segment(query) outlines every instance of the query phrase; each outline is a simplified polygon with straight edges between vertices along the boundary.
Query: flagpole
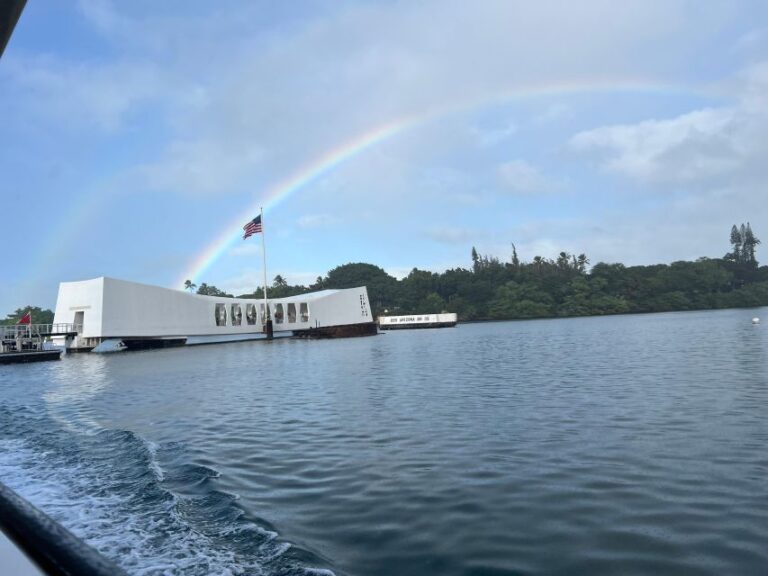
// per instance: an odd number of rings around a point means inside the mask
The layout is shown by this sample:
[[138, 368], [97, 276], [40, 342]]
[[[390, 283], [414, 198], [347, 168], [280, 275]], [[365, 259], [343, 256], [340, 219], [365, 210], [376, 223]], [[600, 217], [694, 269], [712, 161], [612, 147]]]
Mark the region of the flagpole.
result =
[[262, 245], [263, 265], [264, 289], [264, 299], [265, 315], [266, 319], [265, 323], [267, 338], [270, 339], [273, 337], [273, 329], [271, 317], [269, 311], [267, 293], [267, 266], [266, 261], [265, 238], [263, 212], [263, 207], [260, 207], [260, 213]]

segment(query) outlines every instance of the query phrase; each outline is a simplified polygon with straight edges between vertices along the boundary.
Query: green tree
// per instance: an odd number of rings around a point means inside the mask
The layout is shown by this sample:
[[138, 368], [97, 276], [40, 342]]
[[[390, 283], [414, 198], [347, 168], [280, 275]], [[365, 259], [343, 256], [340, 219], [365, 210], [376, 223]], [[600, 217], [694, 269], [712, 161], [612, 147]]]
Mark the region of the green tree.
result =
[[420, 270], [414, 268], [407, 276], [399, 282], [399, 288], [397, 292], [400, 303], [400, 308], [399, 312], [404, 314], [411, 313], [421, 313], [426, 311], [422, 309], [422, 303], [427, 296], [431, 293], [436, 293], [438, 288], [438, 275], [431, 272]]
[[477, 251], [475, 247], [473, 246], [471, 250], [471, 252], [472, 268], [473, 272], [478, 272], [478, 271], [480, 267], [480, 258]]
[[575, 260], [574, 265], [575, 269], [581, 274], [586, 273], [586, 269], [589, 264], [589, 261], [585, 253], [581, 253]]
[[324, 289], [323, 282], [323, 278], [320, 276], [318, 276], [315, 281], [312, 285], [310, 285], [309, 289], [315, 291], [323, 290]]
[[206, 283], [202, 283], [197, 290], [197, 294], [204, 295], [220, 297], [224, 297], [233, 298], [233, 295], [225, 292], [212, 285], [207, 285]]
[[753, 234], [750, 223], [748, 222], [745, 227], [743, 235], [742, 260], [747, 264], [756, 269], [758, 265], [755, 254], [756, 246], [762, 242]]
[[389, 275], [381, 268], [371, 264], [363, 263], [349, 263], [330, 270], [322, 283], [325, 288], [347, 288], [367, 286], [369, 298], [373, 314], [378, 315], [386, 308], [392, 311], [396, 311], [398, 302], [398, 283], [397, 279]]
[[735, 223], [732, 227], [730, 235], [730, 242], [732, 246], [732, 251], [725, 256], [726, 259], [729, 259], [737, 263], [742, 261], [742, 246], [743, 238]]
[[514, 270], [519, 270], [520, 266], [520, 261], [518, 255], [516, 251], [516, 247], [514, 243], [512, 243], [512, 251], [511, 264]]
[[193, 292], [197, 287], [198, 286], [189, 279], [186, 279], [184, 283], [184, 289]]
[[423, 299], [418, 303], [418, 313], [436, 314], [445, 311], [446, 307], [446, 303], [440, 295], [435, 292], [431, 292]]
[[0, 324], [5, 325], [12, 325], [17, 323], [27, 312], [31, 312], [31, 321], [35, 324], [49, 324], [53, 323], [54, 316], [54, 312], [49, 309], [45, 309], [35, 306], [27, 306], [25, 307], [16, 309], [15, 311], [7, 315], [6, 319], [0, 320]]
[[288, 286], [288, 282], [280, 275], [279, 274], [274, 278], [273, 283], [273, 287], [278, 288], [284, 288]]
[[[758, 267], [754, 248], [760, 243], [748, 223], [731, 228], [731, 252], [724, 258], [700, 258], [694, 262], [682, 261], [665, 264], [626, 267], [622, 264], [598, 262], [589, 271], [590, 260], [585, 253], [574, 255], [562, 250], [554, 260], [537, 254], [530, 262], [520, 261], [513, 243], [511, 262], [502, 263], [494, 256], [481, 254], [472, 246], [472, 269], [456, 268], [437, 273], [413, 268], [407, 276], [399, 281], [375, 265], [364, 263], [349, 263], [330, 270], [325, 278], [320, 277], [309, 287], [289, 285], [279, 274], [269, 291], [269, 297], [278, 298], [329, 288], [367, 287], [373, 314], [379, 314], [388, 308], [390, 314], [456, 312], [461, 320], [508, 319], [590, 315], [768, 305], [768, 266]], [[228, 295], [215, 287], [202, 284], [197, 293]], [[263, 290], [259, 288], [245, 297], [263, 298]]]

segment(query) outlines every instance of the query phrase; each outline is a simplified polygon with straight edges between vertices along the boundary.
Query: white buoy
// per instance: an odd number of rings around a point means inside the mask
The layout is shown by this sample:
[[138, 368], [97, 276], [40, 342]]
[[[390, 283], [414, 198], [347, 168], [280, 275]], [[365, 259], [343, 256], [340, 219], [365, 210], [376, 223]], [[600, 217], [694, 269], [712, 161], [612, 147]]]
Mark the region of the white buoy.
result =
[[758, 317], [754, 317], [752, 320], [752, 323], [755, 324], [759, 324], [760, 320]]

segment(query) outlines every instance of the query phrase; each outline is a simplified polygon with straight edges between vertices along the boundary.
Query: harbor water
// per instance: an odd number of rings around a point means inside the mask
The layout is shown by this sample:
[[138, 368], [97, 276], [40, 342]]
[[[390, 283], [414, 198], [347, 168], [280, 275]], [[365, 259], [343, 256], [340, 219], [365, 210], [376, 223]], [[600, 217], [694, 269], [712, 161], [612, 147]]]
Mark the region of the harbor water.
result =
[[768, 324], [751, 324], [752, 316], [768, 317], [764, 309], [470, 324], [442, 330], [396, 331], [373, 337], [324, 341], [280, 340], [125, 353], [64, 356], [60, 362], [0, 367], [0, 479], [133, 574], [430, 576], [548, 574], [765, 575], [768, 571]]

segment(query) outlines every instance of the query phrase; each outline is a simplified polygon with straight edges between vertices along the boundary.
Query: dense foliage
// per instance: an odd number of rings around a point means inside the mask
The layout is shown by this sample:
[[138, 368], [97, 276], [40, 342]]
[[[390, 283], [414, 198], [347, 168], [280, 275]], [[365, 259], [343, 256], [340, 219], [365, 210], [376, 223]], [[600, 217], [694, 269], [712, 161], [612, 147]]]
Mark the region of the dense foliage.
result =
[[[203, 283], [197, 288], [197, 294], [212, 296], [224, 297], [228, 297], [232, 298], [233, 295], [225, 292], [212, 285], [208, 286], [210, 285]], [[193, 283], [191, 286], [195, 286]]]
[[[597, 263], [589, 270], [589, 259], [583, 254], [576, 256], [562, 251], [555, 260], [537, 256], [530, 262], [521, 262], [513, 246], [510, 262], [501, 262], [498, 258], [481, 255], [472, 247], [470, 268], [457, 268], [435, 273], [414, 268], [406, 278], [398, 280], [373, 264], [353, 263], [337, 267], [310, 286], [290, 286], [278, 275], [269, 293], [269, 297], [283, 297], [326, 288], [345, 288], [366, 285], [375, 314], [433, 313], [443, 311], [457, 312], [461, 320], [484, 320], [574, 316], [758, 306], [768, 305], [768, 266], [758, 267], [754, 247], [760, 243], [748, 224], [733, 228], [731, 235], [732, 250], [722, 258], [708, 258], [645, 266], [626, 266], [616, 263]], [[262, 289], [243, 296], [262, 298]]]
[[31, 312], [31, 321], [35, 324], [49, 324], [53, 322], [54, 312], [48, 309], [43, 309], [33, 306], [25, 306], [27, 307], [20, 308], [9, 314], [8, 314], [6, 318], [0, 321], [0, 325], [9, 325], [16, 324], [27, 312]]
[[[398, 280], [379, 267], [366, 263], [351, 263], [336, 267], [309, 286], [291, 285], [280, 275], [276, 276], [269, 290], [269, 298], [281, 298], [316, 290], [366, 286], [374, 313], [405, 314], [417, 313], [456, 312], [461, 320], [485, 320], [574, 316], [760, 306], [768, 306], [768, 266], [759, 267], [754, 251], [760, 242], [748, 224], [732, 227], [730, 236], [731, 250], [722, 258], [710, 258], [644, 266], [627, 266], [617, 263], [597, 263], [589, 270], [589, 261], [585, 254], [575, 255], [562, 252], [553, 260], [536, 255], [531, 262], [521, 262], [514, 247], [509, 262], [502, 262], [497, 258], [478, 254], [474, 247], [471, 251], [471, 267], [450, 269], [439, 274], [414, 268], [405, 278]], [[14, 324], [30, 309], [34, 323], [52, 323], [53, 312], [35, 307], [24, 307], [10, 314], [1, 324]], [[184, 288], [201, 294], [223, 297], [233, 296], [212, 285], [187, 281]], [[239, 297], [263, 298], [263, 290], [259, 288], [253, 292]]]

